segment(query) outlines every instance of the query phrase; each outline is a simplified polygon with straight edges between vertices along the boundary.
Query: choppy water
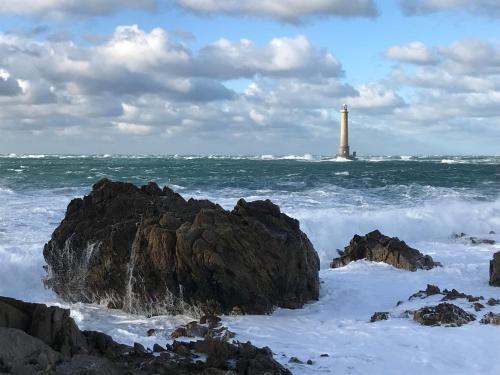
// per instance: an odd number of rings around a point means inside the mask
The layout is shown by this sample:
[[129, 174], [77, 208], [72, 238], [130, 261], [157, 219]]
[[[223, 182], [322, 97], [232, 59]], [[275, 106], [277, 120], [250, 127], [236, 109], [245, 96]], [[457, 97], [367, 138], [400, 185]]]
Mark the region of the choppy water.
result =
[[377, 228], [390, 235], [397, 235], [411, 243], [423, 240], [446, 241], [453, 231], [480, 234], [494, 230], [500, 233], [500, 157], [440, 157], [366, 157], [354, 162], [323, 158], [309, 155], [276, 157], [271, 155], [227, 157], [223, 156], [110, 156], [4, 155], [0, 158], [0, 294], [30, 299], [49, 299], [51, 294], [41, 288], [40, 278], [43, 274], [42, 247], [63, 216], [68, 202], [74, 197], [88, 193], [93, 183], [103, 177], [140, 184], [151, 181], [170, 186], [186, 197], [209, 198], [230, 209], [241, 196], [249, 200], [269, 198], [281, 206], [283, 211], [297, 218], [320, 254], [324, 267], [335, 254], [335, 249], [344, 247], [354, 233], [364, 233]]

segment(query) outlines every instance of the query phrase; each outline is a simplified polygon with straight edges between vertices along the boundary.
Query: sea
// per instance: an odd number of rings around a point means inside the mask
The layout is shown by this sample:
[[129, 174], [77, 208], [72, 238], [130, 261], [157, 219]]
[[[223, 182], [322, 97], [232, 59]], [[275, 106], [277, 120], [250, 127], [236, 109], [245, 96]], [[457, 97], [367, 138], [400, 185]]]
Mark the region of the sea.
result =
[[[321, 259], [321, 298], [299, 310], [278, 309], [269, 316], [226, 316], [222, 321], [236, 333], [239, 340], [270, 347], [278, 360], [296, 374], [480, 374], [500, 374], [500, 363], [493, 358], [500, 358], [500, 327], [484, 326], [477, 321], [459, 328], [421, 327], [406, 316], [404, 312], [434, 301], [407, 301], [410, 295], [432, 283], [442, 288], [451, 288], [487, 298], [500, 298], [500, 289], [488, 285], [489, 260], [500, 247], [500, 156], [362, 156], [352, 161], [317, 155], [102, 155], [10, 155], [0, 155], [0, 295], [67, 307], [81, 328], [102, 330], [124, 344], [139, 342], [152, 348], [154, 341], [164, 345], [169, 342], [169, 333], [176, 325], [192, 320], [189, 316], [144, 317], [131, 315], [101, 306], [65, 303], [43, 285], [44, 270], [43, 247], [63, 217], [69, 202], [90, 192], [93, 184], [103, 177], [140, 185], [152, 181], [169, 186], [187, 199], [191, 197], [209, 199], [230, 210], [241, 197], [247, 200], [271, 199], [285, 213], [299, 220], [301, 228], [312, 242]], [[389, 236], [396, 236], [444, 265], [436, 270], [411, 272], [398, 270], [385, 264], [360, 261], [333, 271], [328, 264], [356, 233], [362, 235], [375, 229]], [[369, 324], [369, 317], [377, 311], [388, 311], [392, 317], [387, 321]], [[495, 245], [471, 243], [469, 236], [497, 241]], [[157, 327], [163, 333], [156, 337], [147, 337], [146, 330]], [[481, 317], [466, 301], [458, 301], [459, 306]], [[288, 362], [293, 355], [303, 361], [312, 360], [312, 365]], [[499, 306], [484, 311], [500, 312]], [[466, 234], [458, 239], [454, 234]]]

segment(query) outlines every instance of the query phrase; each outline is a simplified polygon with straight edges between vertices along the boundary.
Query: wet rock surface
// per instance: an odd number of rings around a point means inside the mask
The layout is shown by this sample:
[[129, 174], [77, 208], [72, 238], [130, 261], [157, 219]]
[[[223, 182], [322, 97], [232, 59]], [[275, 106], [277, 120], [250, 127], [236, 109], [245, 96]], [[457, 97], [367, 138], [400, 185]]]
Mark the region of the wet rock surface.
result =
[[427, 306], [417, 310], [414, 312], [413, 319], [420, 324], [428, 326], [438, 326], [457, 327], [471, 322], [475, 320], [475, 316], [467, 312], [454, 304], [444, 302], [434, 306]]
[[492, 286], [500, 286], [500, 252], [496, 252], [493, 257], [494, 258], [490, 261], [489, 280], [489, 284]]
[[44, 282], [65, 300], [75, 302], [107, 303], [108, 307], [149, 315], [188, 312], [192, 314], [245, 313], [270, 313], [274, 307], [299, 308], [309, 301], [317, 299], [319, 294], [319, 258], [308, 238], [300, 229], [298, 221], [281, 213], [279, 207], [268, 201], [247, 202], [241, 199], [230, 213], [210, 201], [191, 199], [187, 201], [167, 187], [160, 189], [154, 182], [139, 188], [131, 184], [103, 179], [94, 185], [91, 193], [83, 198], [74, 199], [68, 206], [65, 217], [44, 248], [44, 256], [48, 266], [48, 275]]
[[[175, 341], [166, 348], [155, 346], [154, 351], [161, 354], [155, 355], [138, 343], [132, 347], [116, 343], [108, 336], [102, 333], [93, 331], [80, 331], [69, 314], [69, 310], [0, 297], [0, 372], [8, 374], [73, 374], [77, 375], [160, 374], [182, 375], [187, 374], [242, 374], [263, 375], [268, 374], [287, 375], [292, 373], [274, 360], [270, 348], [258, 348], [248, 343], [228, 342], [212, 338], [185, 343]], [[206, 356], [206, 361], [197, 360], [201, 353]], [[38, 320], [40, 316], [52, 318]]]
[[373, 323], [378, 321], [387, 320], [388, 320], [390, 315], [389, 312], [375, 312], [370, 319], [370, 322]]
[[340, 252], [340, 257], [333, 259], [330, 265], [332, 269], [344, 266], [353, 261], [365, 259], [377, 262], [384, 262], [398, 268], [413, 271], [419, 269], [423, 269], [427, 270], [440, 265], [439, 263], [433, 261], [432, 257], [423, 254], [419, 251], [410, 247], [396, 237], [389, 237], [381, 234], [377, 229], [363, 236], [355, 235], [348, 246], [344, 250]]
[[496, 313], [490, 312], [486, 314], [485, 314], [481, 320], [480, 321], [481, 324], [485, 324], [500, 325], [500, 313]]

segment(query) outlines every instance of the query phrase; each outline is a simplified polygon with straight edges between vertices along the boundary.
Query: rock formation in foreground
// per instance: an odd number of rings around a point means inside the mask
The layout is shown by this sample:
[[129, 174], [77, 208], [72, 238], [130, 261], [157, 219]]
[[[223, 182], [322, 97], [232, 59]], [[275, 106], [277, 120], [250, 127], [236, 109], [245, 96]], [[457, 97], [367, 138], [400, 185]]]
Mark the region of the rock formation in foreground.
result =
[[471, 322], [476, 319], [474, 315], [467, 312], [454, 304], [444, 302], [434, 306], [427, 306], [417, 310], [414, 312], [413, 319], [420, 324], [428, 326], [436, 326], [441, 325], [449, 327], [457, 327]]
[[490, 262], [490, 272], [489, 270], [490, 275], [489, 284], [492, 286], [500, 286], [500, 251], [494, 254], [493, 258]]
[[308, 301], [317, 299], [319, 294], [319, 258], [308, 238], [300, 229], [298, 221], [280, 212], [279, 207], [268, 201], [245, 202], [242, 198], [230, 212], [206, 200], [185, 200], [167, 187], [160, 189], [154, 182], [139, 188], [131, 184], [103, 179], [94, 185], [90, 195], [71, 201], [64, 218], [44, 248], [44, 257], [48, 264], [45, 284], [67, 301], [105, 304], [131, 312], [151, 314], [190, 312], [214, 314], [223, 313], [270, 313], [274, 307], [299, 308]]
[[[157, 374], [182, 375], [193, 374], [208, 375], [241, 374], [264, 375], [291, 375], [290, 371], [275, 361], [269, 348], [257, 348], [249, 343], [229, 342], [211, 338], [188, 343], [175, 341], [166, 349], [155, 344], [156, 356], [138, 343], [132, 347], [116, 343], [110, 336], [94, 331], [80, 331], [67, 310], [56, 307], [48, 307], [42, 304], [28, 303], [9, 298], [0, 297], [0, 373], [16, 375], [46, 374], [63, 375], [109, 375], [132, 374], [142, 375]], [[206, 361], [196, 360], [200, 353], [206, 356]]]
[[389, 237], [381, 234], [377, 229], [363, 236], [355, 235], [348, 246], [340, 253], [340, 257], [334, 259], [331, 263], [331, 268], [336, 268], [344, 266], [353, 261], [365, 259], [377, 262], [385, 262], [397, 268], [413, 271], [420, 269], [428, 270], [441, 264], [434, 262], [431, 256], [423, 254], [417, 250], [410, 247], [396, 237]]

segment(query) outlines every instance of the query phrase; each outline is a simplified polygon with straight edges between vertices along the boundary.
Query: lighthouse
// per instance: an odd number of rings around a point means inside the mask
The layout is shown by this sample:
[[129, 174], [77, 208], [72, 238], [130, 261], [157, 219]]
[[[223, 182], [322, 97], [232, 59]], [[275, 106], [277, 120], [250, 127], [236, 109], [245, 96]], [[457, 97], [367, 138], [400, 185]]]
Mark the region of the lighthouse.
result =
[[349, 146], [348, 141], [348, 109], [346, 104], [344, 104], [341, 110], [340, 133], [340, 139], [339, 144], [338, 157], [352, 160], [356, 158], [356, 153], [350, 154]]

